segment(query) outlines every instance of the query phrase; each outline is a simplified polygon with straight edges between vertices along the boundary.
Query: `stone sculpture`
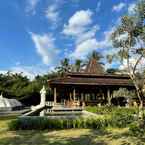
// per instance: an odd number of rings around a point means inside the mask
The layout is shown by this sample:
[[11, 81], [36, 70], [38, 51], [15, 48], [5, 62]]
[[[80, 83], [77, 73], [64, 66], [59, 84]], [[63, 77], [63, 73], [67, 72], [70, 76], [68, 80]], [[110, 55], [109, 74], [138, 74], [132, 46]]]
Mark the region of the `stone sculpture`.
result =
[[36, 106], [32, 106], [31, 109], [33, 111], [41, 108], [45, 106], [46, 104], [46, 90], [44, 85], [43, 87], [40, 91], [40, 104]]

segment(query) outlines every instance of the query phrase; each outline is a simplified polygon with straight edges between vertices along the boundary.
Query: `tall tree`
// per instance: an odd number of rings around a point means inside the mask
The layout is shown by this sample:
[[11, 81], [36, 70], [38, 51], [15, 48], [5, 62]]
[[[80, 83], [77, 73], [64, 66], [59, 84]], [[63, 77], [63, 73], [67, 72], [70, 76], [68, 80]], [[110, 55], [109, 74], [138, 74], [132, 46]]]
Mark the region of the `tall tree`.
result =
[[62, 61], [61, 59], [60, 66], [56, 67], [57, 72], [62, 76], [66, 73], [68, 73], [71, 69], [70, 60], [68, 58], [64, 58]]
[[140, 117], [144, 116], [143, 115], [141, 109], [142, 111], [143, 105], [143, 101], [144, 97], [143, 88], [145, 80], [145, 76], [143, 72], [145, 69], [145, 0], [140, 0], [136, 5], [133, 15], [127, 15], [122, 17], [121, 22], [121, 23], [115, 30], [112, 34], [111, 39], [113, 43], [114, 48], [118, 48], [113, 55], [108, 57], [109, 58], [120, 60], [120, 61], [123, 65], [125, 61], [127, 66], [126, 69], [126, 70], [135, 86], [137, 95], [140, 103]]
[[76, 72], [80, 72], [82, 68], [84, 65], [82, 60], [78, 59], [76, 59], [75, 61], [74, 68], [75, 73]]

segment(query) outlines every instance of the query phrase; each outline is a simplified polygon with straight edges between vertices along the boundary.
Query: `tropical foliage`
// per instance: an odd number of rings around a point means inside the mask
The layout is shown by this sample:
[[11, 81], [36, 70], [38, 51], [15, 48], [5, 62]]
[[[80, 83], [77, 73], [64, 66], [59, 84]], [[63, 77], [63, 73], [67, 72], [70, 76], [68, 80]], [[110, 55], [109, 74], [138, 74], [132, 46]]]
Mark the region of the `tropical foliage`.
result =
[[127, 15], [123, 16], [121, 20], [121, 24], [116, 28], [112, 34], [111, 38], [113, 45], [116, 50], [115, 50], [113, 55], [109, 55], [108, 57], [110, 62], [112, 58], [113, 59], [120, 60], [126, 71], [129, 75], [134, 84], [138, 98], [140, 102], [140, 108], [144, 107], [143, 106], [143, 102], [144, 94], [143, 89], [145, 82], [145, 73], [144, 75], [145, 67], [145, 20], [145, 0], [140, 0], [136, 6], [132, 15]]
[[9, 72], [6, 74], [1, 74], [0, 77], [0, 92], [4, 94], [2, 95], [5, 97], [18, 99], [19, 100], [26, 105], [38, 104], [40, 100], [40, 97], [39, 92], [43, 85], [45, 85], [47, 89], [48, 94], [48, 96], [50, 92], [48, 87], [47, 80], [50, 78], [52, 78], [57, 75], [53, 74], [50, 74], [42, 76], [36, 76], [34, 80], [30, 80], [25, 76], [22, 75], [22, 73], [12, 74], [14, 73]]

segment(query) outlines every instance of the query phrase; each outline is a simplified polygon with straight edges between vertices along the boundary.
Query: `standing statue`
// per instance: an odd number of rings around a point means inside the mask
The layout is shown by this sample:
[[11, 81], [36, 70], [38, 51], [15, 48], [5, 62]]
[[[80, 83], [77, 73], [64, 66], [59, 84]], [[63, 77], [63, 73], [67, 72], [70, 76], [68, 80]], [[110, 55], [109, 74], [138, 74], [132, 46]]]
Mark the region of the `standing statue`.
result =
[[46, 90], [44, 85], [43, 87], [40, 91], [41, 98], [40, 99], [40, 104], [41, 106], [45, 106], [46, 100]]
[[3, 96], [1, 92], [0, 99], [3, 99]]
[[40, 108], [45, 106], [46, 104], [46, 90], [44, 85], [43, 87], [40, 91], [40, 104], [36, 106], [31, 106], [31, 110], [34, 110], [32, 111], [36, 110], [40, 109]]

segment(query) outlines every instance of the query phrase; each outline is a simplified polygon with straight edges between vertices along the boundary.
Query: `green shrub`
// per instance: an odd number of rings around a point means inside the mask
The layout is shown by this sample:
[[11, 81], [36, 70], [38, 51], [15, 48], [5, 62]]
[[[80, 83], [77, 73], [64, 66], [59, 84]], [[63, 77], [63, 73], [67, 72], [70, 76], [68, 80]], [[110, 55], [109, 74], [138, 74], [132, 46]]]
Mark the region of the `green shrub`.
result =
[[121, 128], [126, 127], [131, 123], [134, 121], [134, 116], [126, 113], [125, 114], [119, 113], [116, 113], [112, 114], [110, 119], [109, 124], [111, 127], [116, 127]]
[[130, 135], [137, 136], [141, 136], [145, 135], [145, 128], [141, 128], [138, 122], [135, 122], [129, 125], [129, 131]]
[[95, 112], [95, 113], [104, 115], [105, 118], [103, 123], [102, 123], [104, 126], [119, 127], [119, 128], [126, 127], [135, 120], [134, 114], [137, 114], [137, 110], [134, 108], [117, 107], [104, 106], [98, 107], [92, 107], [88, 106], [87, 108], [86, 106], [86, 110], [91, 112]]
[[37, 130], [54, 129], [61, 129], [78, 128], [86, 128], [99, 129], [103, 129], [105, 126], [104, 121], [103, 119], [93, 118], [86, 119], [82, 118], [76, 119], [50, 119], [46, 117], [20, 117], [22, 118], [18, 118], [15, 120], [10, 122], [9, 127], [10, 130]]
[[14, 120], [13, 120], [9, 123], [8, 124], [8, 128], [11, 130], [18, 130], [20, 125], [20, 120], [16, 119]]
[[145, 134], [145, 120], [141, 120], [134, 122], [129, 125], [129, 133], [134, 136], [144, 136]]
[[[21, 117], [17, 119], [12, 121], [9, 125], [10, 130], [20, 130], [18, 129], [27, 130], [34, 130], [57, 129], [79, 128], [85, 128], [100, 129], [104, 129], [104, 128], [109, 126], [112, 127], [120, 127], [118, 128], [126, 127], [134, 121], [134, 114], [136, 110], [133, 108], [125, 108], [103, 107], [99, 107], [101, 111], [106, 113], [106, 112], [110, 111], [110, 114], [108, 115], [104, 115], [104, 117], [96, 118], [87, 118], [69, 119], [51, 119], [47, 117], [41, 117], [37, 116], [29, 117]], [[98, 108], [97, 106], [96, 108]]]

